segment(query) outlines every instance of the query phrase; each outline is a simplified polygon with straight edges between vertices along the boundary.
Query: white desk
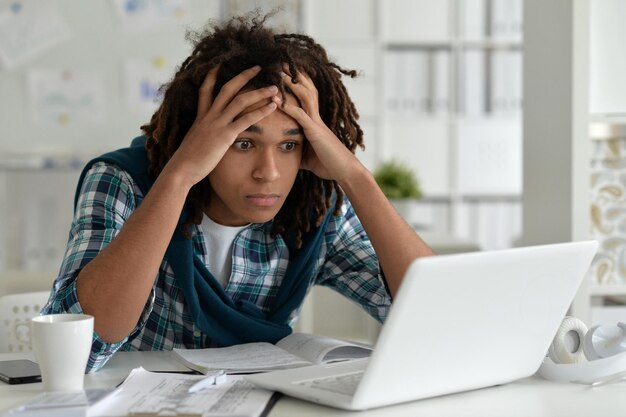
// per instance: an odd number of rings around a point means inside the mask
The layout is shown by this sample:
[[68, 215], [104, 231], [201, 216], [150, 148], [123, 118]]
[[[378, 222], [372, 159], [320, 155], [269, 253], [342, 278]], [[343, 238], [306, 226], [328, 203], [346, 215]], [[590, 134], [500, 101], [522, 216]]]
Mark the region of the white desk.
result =
[[[286, 397], [281, 398], [271, 411], [270, 417], [293, 416], [313, 417], [326, 416], [417, 416], [440, 417], [446, 416], [463, 417], [515, 416], [520, 417], [557, 417], [561, 416], [574, 417], [626, 417], [626, 382], [593, 388], [583, 385], [548, 382], [537, 378], [529, 378], [511, 384], [415, 402], [358, 413], [348, 412], [325, 407]], [[186, 370], [172, 359], [169, 352], [118, 352], [105, 367], [95, 374], [86, 375], [85, 384], [86, 388], [113, 387], [123, 380], [131, 369], [138, 366], [151, 370]], [[42, 391], [42, 384], [8, 385], [0, 382], [0, 415], [12, 408], [28, 400]], [[32, 354], [0, 354], [0, 360], [23, 358], [32, 358]]]

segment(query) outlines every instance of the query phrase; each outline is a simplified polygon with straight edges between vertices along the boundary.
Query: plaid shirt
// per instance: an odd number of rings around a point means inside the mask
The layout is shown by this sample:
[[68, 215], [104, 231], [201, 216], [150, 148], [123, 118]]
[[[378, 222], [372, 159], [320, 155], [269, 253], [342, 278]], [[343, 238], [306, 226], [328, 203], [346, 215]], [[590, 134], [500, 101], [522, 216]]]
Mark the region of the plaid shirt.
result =
[[[110, 164], [99, 162], [90, 169], [84, 179], [71, 229], [64, 260], [49, 301], [42, 311], [47, 314], [56, 313], [83, 313], [76, 292], [76, 278], [81, 269], [99, 253], [119, 232], [128, 218], [143, 199], [143, 195], [128, 173]], [[385, 319], [391, 304], [391, 297], [386, 289], [375, 252], [361, 224], [347, 198], [339, 215], [332, 218], [327, 226], [315, 270], [315, 278], [312, 283], [332, 288], [359, 304], [372, 316], [381, 322]], [[88, 370], [97, 370], [118, 350], [170, 350], [175, 347], [195, 348], [214, 347], [210, 337], [197, 328], [185, 304], [184, 297], [169, 263], [163, 259], [153, 285], [151, 295], [135, 328], [126, 338], [116, 343], [106, 343], [95, 333], [88, 365]], [[234, 300], [250, 300], [267, 313], [276, 294], [289, 262], [289, 252], [283, 239], [279, 236], [272, 238], [270, 234], [272, 222], [252, 224], [238, 234], [233, 244], [231, 277], [224, 291]], [[206, 262], [206, 246], [201, 228], [193, 225], [191, 230], [194, 253]], [[293, 311], [289, 325], [294, 325], [300, 311]]]

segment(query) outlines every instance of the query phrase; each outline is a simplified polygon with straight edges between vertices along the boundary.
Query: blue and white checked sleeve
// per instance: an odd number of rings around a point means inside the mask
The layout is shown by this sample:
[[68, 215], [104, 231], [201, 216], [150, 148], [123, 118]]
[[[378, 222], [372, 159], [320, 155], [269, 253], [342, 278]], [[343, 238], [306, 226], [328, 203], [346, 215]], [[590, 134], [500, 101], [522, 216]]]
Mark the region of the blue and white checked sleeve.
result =
[[[142, 194], [128, 174], [123, 171], [105, 163], [96, 163], [85, 175], [70, 231], [68, 243], [60, 272], [54, 283], [51, 298], [42, 310], [43, 314], [66, 313], [83, 313], [76, 292], [76, 278], [81, 270], [107, 246], [119, 232], [127, 219], [141, 201]], [[116, 343], [107, 343], [94, 332], [92, 348], [87, 367], [89, 371], [97, 370], [126, 342], [139, 332], [151, 310], [155, 290], [147, 302], [138, 325], [128, 337]]]
[[392, 300], [386, 286], [376, 253], [367, 235], [350, 202], [346, 198], [340, 215], [334, 217], [330, 220], [326, 234], [326, 252], [321, 269], [316, 280], [316, 284], [325, 286], [333, 289], [360, 305], [368, 314], [380, 322], [384, 322], [388, 314]]

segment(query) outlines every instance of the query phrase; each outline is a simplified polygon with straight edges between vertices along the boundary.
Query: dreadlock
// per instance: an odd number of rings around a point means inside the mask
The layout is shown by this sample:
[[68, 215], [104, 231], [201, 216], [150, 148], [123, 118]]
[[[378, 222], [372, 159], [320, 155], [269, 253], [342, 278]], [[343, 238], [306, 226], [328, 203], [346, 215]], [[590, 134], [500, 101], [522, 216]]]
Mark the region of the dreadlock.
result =
[[[140, 127], [149, 138], [146, 145], [149, 161], [149, 172], [154, 178], [158, 175], [176, 151], [195, 120], [198, 106], [198, 91], [209, 71], [219, 65], [213, 95], [214, 99], [224, 84], [244, 70], [255, 65], [261, 65], [261, 72], [243, 89], [255, 89], [275, 84], [283, 95], [291, 93], [280, 77], [283, 64], [287, 63], [294, 83], [299, 81], [299, 71], [305, 71], [312, 80], [318, 91], [320, 116], [324, 122], [347, 148], [354, 153], [357, 146], [364, 148], [362, 130], [357, 122], [359, 115], [341, 80], [342, 75], [357, 77], [357, 71], [344, 69], [330, 61], [324, 48], [308, 36], [300, 34], [279, 34], [263, 25], [270, 15], [262, 17], [257, 13], [234, 17], [222, 24], [214, 23], [202, 32], [189, 32], [186, 37], [194, 44], [193, 52], [181, 65], [171, 81], [163, 86], [163, 101], [149, 123]], [[335, 181], [321, 179], [309, 171], [300, 170], [293, 187], [273, 222], [271, 235], [295, 236], [296, 247], [301, 247], [303, 233], [309, 231], [313, 222], [318, 226], [332, 205], [332, 194], [336, 195], [333, 213], [338, 216], [344, 199], [344, 193]], [[186, 199], [189, 215], [185, 228], [186, 232], [191, 223], [200, 224], [205, 210], [210, 202], [211, 186], [206, 177], [191, 189]]]

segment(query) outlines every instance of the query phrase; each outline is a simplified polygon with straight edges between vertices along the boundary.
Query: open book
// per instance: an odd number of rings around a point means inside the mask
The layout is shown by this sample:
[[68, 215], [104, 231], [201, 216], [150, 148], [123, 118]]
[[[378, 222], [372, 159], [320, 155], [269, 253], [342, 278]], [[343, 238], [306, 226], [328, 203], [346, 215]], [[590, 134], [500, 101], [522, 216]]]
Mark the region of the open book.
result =
[[204, 373], [214, 370], [224, 370], [230, 374], [261, 372], [298, 367], [314, 364], [334, 362], [369, 357], [373, 348], [355, 343], [332, 338], [304, 333], [294, 333], [278, 341], [275, 345], [268, 343], [250, 343], [221, 348], [191, 349], [174, 349], [174, 356], [191, 369]]

